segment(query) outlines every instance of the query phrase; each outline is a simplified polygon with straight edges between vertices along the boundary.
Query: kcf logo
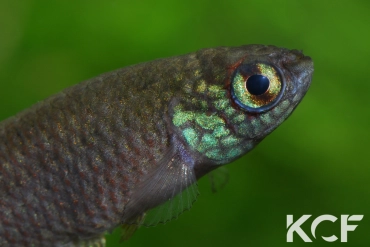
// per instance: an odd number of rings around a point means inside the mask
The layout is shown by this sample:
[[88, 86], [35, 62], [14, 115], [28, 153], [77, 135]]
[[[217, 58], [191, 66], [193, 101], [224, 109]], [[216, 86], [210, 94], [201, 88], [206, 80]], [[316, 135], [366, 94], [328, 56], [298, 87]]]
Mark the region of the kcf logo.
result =
[[[288, 228], [287, 237], [287, 242], [293, 242], [293, 233], [295, 232], [302, 238], [304, 242], [313, 242], [307, 235], [300, 227], [305, 221], [311, 217], [311, 215], [304, 215], [295, 222], [293, 220], [293, 215], [287, 215], [287, 230]], [[340, 238], [341, 238], [340, 242], [347, 242], [347, 233], [356, 229], [357, 225], [352, 225], [348, 223], [351, 221], [361, 221], [364, 216], [362, 215], [351, 215], [353, 216], [345, 215], [341, 215], [341, 234]], [[338, 218], [332, 215], [321, 215], [314, 220], [311, 225], [311, 232], [312, 236], [316, 239], [315, 231], [317, 226], [324, 221], [328, 221], [335, 222]], [[334, 235], [327, 237], [321, 236], [325, 241], [329, 242], [333, 242], [339, 239]]]

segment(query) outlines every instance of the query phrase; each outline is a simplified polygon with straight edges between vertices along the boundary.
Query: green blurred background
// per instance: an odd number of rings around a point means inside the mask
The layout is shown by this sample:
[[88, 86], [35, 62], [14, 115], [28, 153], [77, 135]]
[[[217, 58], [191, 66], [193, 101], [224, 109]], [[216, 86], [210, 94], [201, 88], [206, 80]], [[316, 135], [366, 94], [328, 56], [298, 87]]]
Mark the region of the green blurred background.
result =
[[[0, 119], [4, 119], [69, 86], [107, 71], [148, 60], [188, 53], [205, 47], [228, 46], [257, 43], [272, 44], [283, 47], [301, 49], [315, 61], [315, 71], [312, 86], [304, 100], [290, 118], [248, 155], [229, 165], [230, 180], [226, 187], [216, 194], [211, 194], [208, 179], [200, 181], [200, 196], [191, 211], [184, 213], [178, 220], [152, 228], [141, 228], [128, 242], [118, 244], [118, 232], [108, 237], [108, 246], [193, 246], [329, 246], [320, 236], [340, 235], [340, 223], [324, 222], [317, 227], [315, 240], [310, 233], [311, 218], [303, 227], [314, 243], [306, 244], [295, 234], [293, 243], [286, 243], [286, 214], [292, 214], [297, 218], [304, 214], [311, 214], [315, 217], [324, 214], [331, 214], [339, 218], [341, 214], [364, 214], [364, 218], [354, 232], [349, 232], [347, 246], [370, 246], [370, 184], [369, 139], [370, 105], [369, 101], [370, 77], [370, 1], [235, 1], [202, 1], [198, 0], [176, 1], [117, 1], [112, 0], [98, 1], [85, 0], [63, 1], [39, 0], [0, 0]], [[339, 240], [329, 245], [341, 245]]]

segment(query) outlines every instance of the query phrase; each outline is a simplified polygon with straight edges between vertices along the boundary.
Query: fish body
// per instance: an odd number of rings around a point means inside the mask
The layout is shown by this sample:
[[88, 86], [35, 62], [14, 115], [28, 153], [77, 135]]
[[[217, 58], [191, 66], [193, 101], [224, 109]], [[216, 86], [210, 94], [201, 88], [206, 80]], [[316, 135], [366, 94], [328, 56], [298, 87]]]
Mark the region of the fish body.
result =
[[[313, 71], [313, 62], [299, 51], [261, 45], [250, 45], [238, 47], [224, 47], [205, 49], [190, 54], [138, 64], [109, 72], [71, 87], [0, 123], [0, 246], [93, 246], [105, 246], [103, 234], [122, 224], [154, 224], [168, 221], [190, 207], [197, 195], [196, 181], [209, 172], [240, 157], [249, 151], [288, 117], [304, 96], [310, 84]], [[158, 207], [162, 212], [154, 212], [147, 222], [143, 221], [146, 211]]]

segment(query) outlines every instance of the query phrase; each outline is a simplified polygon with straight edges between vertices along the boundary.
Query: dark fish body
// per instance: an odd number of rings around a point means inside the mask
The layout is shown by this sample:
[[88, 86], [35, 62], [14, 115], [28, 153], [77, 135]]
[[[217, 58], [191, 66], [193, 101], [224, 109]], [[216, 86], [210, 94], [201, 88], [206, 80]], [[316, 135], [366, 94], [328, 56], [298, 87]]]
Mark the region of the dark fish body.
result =
[[[0, 246], [101, 246], [105, 246], [102, 234], [122, 224], [137, 223], [146, 211], [174, 198], [177, 194], [191, 187], [199, 178], [223, 164], [227, 164], [245, 154], [287, 118], [303, 97], [309, 86], [313, 70], [312, 60], [298, 51], [278, 48], [271, 46], [252, 45], [235, 48], [222, 47], [202, 50], [191, 54], [144, 63], [109, 72], [69, 88], [0, 123]], [[253, 76], [258, 82], [263, 74], [270, 80], [269, 91], [259, 94], [260, 87], [247, 89], [254, 93], [245, 96], [246, 81]], [[168, 219], [190, 206], [181, 204]], [[161, 218], [153, 223], [168, 220]]]

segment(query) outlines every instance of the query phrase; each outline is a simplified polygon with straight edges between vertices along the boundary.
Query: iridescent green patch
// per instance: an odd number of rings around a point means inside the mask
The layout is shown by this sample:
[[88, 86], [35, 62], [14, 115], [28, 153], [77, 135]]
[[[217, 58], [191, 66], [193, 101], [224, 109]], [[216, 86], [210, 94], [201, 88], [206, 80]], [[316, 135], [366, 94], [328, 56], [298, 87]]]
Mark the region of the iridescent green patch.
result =
[[233, 136], [229, 136], [221, 140], [221, 143], [225, 146], [231, 146], [235, 145], [239, 143], [239, 139]]
[[225, 98], [226, 92], [225, 90], [221, 90], [223, 89], [219, 86], [213, 85], [209, 87], [209, 93], [211, 97], [218, 98]]
[[253, 128], [251, 128], [251, 126], [246, 123], [241, 123], [238, 128], [238, 134], [243, 135], [253, 134]]
[[[196, 111], [185, 111], [183, 106], [181, 104], [175, 107], [174, 110], [173, 123], [176, 127], [183, 128], [182, 133], [183, 137], [189, 146], [213, 160], [219, 160], [232, 159], [238, 156], [242, 152], [241, 147], [237, 147], [240, 143], [240, 139], [233, 133], [227, 127], [224, 119], [225, 115], [220, 115], [216, 113], [212, 114], [207, 114], [210, 102], [203, 99], [192, 98], [189, 103], [195, 106]], [[248, 125], [246, 123], [246, 117], [243, 113], [238, 113], [231, 105], [230, 99], [226, 98], [225, 89], [219, 86], [211, 86], [207, 88], [205, 81], [199, 81], [196, 87], [196, 91], [200, 93], [202, 92], [207, 93], [210, 97], [214, 99], [211, 103], [214, 108], [226, 115], [237, 128], [237, 135], [244, 136], [248, 134], [252, 134], [256, 126]]]
[[216, 115], [212, 115], [208, 116], [207, 115], [203, 113], [204, 114], [195, 114], [194, 117], [196, 122], [204, 129], [211, 130], [220, 125], [223, 125], [224, 123], [223, 119], [222, 119]]
[[245, 122], [245, 115], [241, 114], [238, 115], [232, 119], [232, 122], [236, 124], [239, 123], [243, 122], [244, 120]]
[[183, 134], [185, 138], [185, 139], [189, 145], [193, 148], [197, 145], [198, 141], [198, 135], [194, 129], [190, 128], [187, 128], [183, 130]]
[[206, 88], [206, 82], [204, 80], [200, 80], [198, 83], [198, 85], [196, 87], [196, 91], [200, 93], [202, 93], [206, 90], [207, 86]]
[[206, 156], [211, 159], [218, 160], [220, 160], [221, 156], [222, 158], [221, 154], [220, 149], [214, 149], [206, 152]]
[[214, 129], [213, 134], [214, 136], [218, 138], [223, 136], [227, 136], [228, 135], [230, 131], [222, 125], [223, 126], [219, 126]]
[[231, 149], [228, 153], [226, 157], [228, 159], [229, 159], [239, 156], [241, 153], [242, 155], [243, 150], [239, 148], [234, 148], [236, 149]]
[[184, 124], [184, 123], [193, 119], [194, 119], [194, 114], [193, 112], [185, 111], [176, 111], [173, 118], [173, 124], [176, 126], [180, 126]]
[[229, 117], [230, 117], [236, 113], [236, 110], [234, 108], [229, 105], [228, 106], [224, 111], [228, 118]]
[[272, 123], [272, 119], [269, 113], [264, 113], [266, 114], [262, 114], [260, 117], [263, 122], [267, 124], [268, 124]]
[[215, 147], [218, 143], [217, 139], [211, 134], [204, 134], [204, 136], [202, 138], [201, 143], [200, 145], [204, 148], [206, 149], [211, 147]]
[[215, 108], [219, 110], [223, 110], [228, 107], [229, 103], [229, 100], [227, 99], [219, 99], [221, 100], [217, 100], [215, 103]]

